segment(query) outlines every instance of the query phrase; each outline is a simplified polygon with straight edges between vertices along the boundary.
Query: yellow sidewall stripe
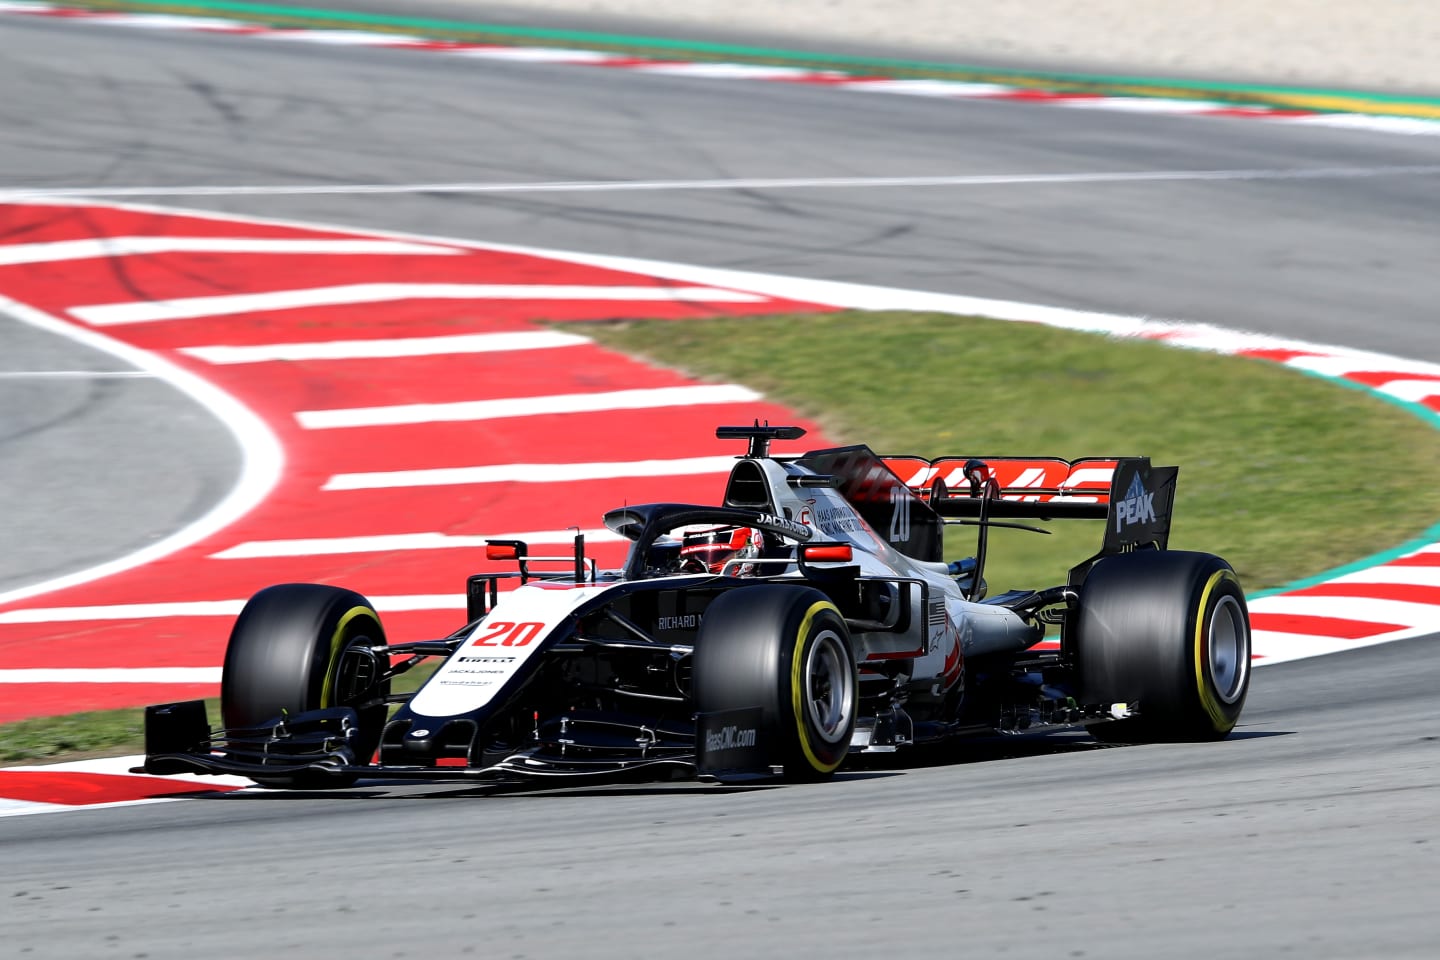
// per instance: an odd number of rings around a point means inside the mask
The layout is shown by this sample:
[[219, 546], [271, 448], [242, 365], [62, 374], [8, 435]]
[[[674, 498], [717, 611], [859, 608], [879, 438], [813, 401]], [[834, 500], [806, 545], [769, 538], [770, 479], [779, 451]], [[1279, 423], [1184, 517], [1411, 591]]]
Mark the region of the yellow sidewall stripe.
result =
[[347, 626], [358, 616], [367, 616], [379, 623], [378, 615], [370, 607], [361, 605], [352, 608], [343, 615], [337, 625], [330, 642], [325, 675], [322, 689], [320, 707], [325, 708], [333, 706], [334, 687], [336, 676], [335, 668], [337, 657], [340, 652]]
[[1207, 610], [1213, 591], [1222, 581], [1228, 581], [1238, 586], [1238, 580], [1231, 570], [1219, 570], [1209, 579], [1202, 593], [1198, 607], [1194, 641], [1194, 673], [1200, 702], [1210, 717], [1217, 732], [1227, 732], [1234, 727], [1235, 721], [1226, 716], [1223, 705], [1210, 690], [1206, 678], [1206, 668], [1209, 640], [1207, 633], [1210, 619], [1207, 615]]
[[792, 705], [800, 744], [806, 760], [816, 772], [830, 773], [840, 765], [840, 760], [826, 764], [818, 758], [811, 747], [806, 728], [808, 709], [805, 702], [806, 686], [802, 675], [805, 661], [805, 642], [815, 617], [825, 610], [833, 611], [839, 618], [839, 610], [830, 601], [817, 601], [807, 610], [797, 631], [792, 658], [791, 684], [792, 690]]

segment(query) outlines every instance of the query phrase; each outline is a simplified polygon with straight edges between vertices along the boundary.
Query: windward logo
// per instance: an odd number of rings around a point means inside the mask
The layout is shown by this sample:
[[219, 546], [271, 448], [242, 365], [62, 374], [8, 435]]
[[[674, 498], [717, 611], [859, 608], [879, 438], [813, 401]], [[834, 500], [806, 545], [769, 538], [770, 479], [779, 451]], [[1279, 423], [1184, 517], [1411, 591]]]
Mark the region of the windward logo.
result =
[[1156, 521], [1156, 516], [1153, 505], [1154, 493], [1146, 490], [1138, 472], [1134, 476], [1124, 499], [1116, 505], [1116, 533], [1121, 532], [1125, 526]]

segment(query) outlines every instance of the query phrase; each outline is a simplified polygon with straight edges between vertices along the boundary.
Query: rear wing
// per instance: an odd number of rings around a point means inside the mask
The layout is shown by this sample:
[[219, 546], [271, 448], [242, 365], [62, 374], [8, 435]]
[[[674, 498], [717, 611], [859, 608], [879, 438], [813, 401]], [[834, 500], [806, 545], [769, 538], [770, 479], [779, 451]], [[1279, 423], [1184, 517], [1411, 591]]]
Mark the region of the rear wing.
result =
[[1106, 519], [1104, 553], [1145, 545], [1167, 547], [1178, 467], [1153, 467], [1147, 458], [1084, 458], [1072, 461], [1040, 457], [945, 457], [932, 460], [906, 456], [886, 456], [883, 463], [941, 517], [992, 519]]

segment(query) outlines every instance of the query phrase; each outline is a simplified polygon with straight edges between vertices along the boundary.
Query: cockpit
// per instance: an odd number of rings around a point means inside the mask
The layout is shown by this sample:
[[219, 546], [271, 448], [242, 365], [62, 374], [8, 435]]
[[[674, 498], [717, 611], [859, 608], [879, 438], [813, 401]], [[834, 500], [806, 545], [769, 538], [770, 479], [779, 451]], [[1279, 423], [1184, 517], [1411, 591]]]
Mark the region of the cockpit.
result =
[[811, 539], [813, 535], [805, 525], [750, 509], [682, 504], [644, 504], [611, 511], [604, 516], [607, 528], [633, 541], [623, 572], [627, 580], [679, 574], [707, 574], [730, 576], [779, 575], [794, 562], [795, 543]]

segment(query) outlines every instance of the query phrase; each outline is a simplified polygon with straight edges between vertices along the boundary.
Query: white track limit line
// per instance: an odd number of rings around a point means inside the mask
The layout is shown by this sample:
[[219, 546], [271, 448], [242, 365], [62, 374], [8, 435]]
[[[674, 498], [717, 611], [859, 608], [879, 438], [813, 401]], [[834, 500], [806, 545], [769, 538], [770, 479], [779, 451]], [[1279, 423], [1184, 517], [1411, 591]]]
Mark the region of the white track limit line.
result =
[[1367, 568], [1335, 578], [1331, 583], [1353, 583], [1420, 586], [1440, 588], [1440, 567], [1412, 566], [1388, 564]]
[[180, 352], [206, 362], [218, 365], [289, 361], [381, 359], [552, 349], [592, 344], [591, 339], [582, 336], [554, 331], [537, 331], [369, 340], [348, 340], [237, 346], [219, 345], [181, 348]]
[[418, 38], [362, 31], [297, 29], [268, 31], [265, 35], [266, 39], [304, 42], [342, 46], [403, 47], [423, 46], [426, 42]]
[[84, 306], [69, 309], [71, 316], [93, 326], [105, 326], [221, 316], [281, 310], [427, 299], [557, 301], [740, 303], [761, 303], [767, 298], [737, 291], [687, 286], [549, 285], [373, 283], [244, 294]]
[[1337, 597], [1285, 594], [1257, 598], [1249, 603], [1250, 613], [1306, 615], [1376, 624], [1392, 624], [1398, 627], [1434, 626], [1440, 623], [1440, 607], [1424, 603], [1360, 597]]
[[139, 683], [150, 684], [212, 684], [221, 682], [222, 667], [160, 667], [156, 668], [30, 668], [0, 669], [0, 684], [25, 684], [46, 683], [67, 684], [84, 683], [107, 684]]
[[444, 422], [463, 422], [553, 414], [562, 414], [753, 402], [761, 399], [761, 394], [738, 384], [719, 384], [500, 399], [297, 412], [296, 419], [301, 427], [312, 430]]
[[[1440, 164], [1382, 166], [1206, 169], [886, 176], [818, 177], [761, 177], [714, 179], [507, 182], [503, 183], [468, 182], [311, 184], [141, 185], [117, 187], [13, 187], [0, 190], [0, 200], [90, 198], [440, 194], [595, 193], [697, 191], [926, 188], [978, 188], [1047, 185], [1132, 184], [1183, 182], [1321, 181], [1440, 175]], [[1440, 134], [1440, 122], [1402, 118], [1321, 115], [1307, 118], [1287, 118], [1287, 122], [1347, 121], [1346, 125], [1357, 126], [1361, 120], [1402, 125], [1405, 132]]]
[[22, 244], [0, 244], [0, 266], [129, 256], [195, 252], [216, 253], [294, 255], [460, 255], [468, 252], [457, 248], [400, 241], [353, 239], [330, 240], [200, 237], [125, 236]]
[[[174, 617], [234, 617], [240, 613], [246, 601], [239, 599], [213, 601], [167, 602], [66, 607], [37, 607], [0, 612], [0, 624], [72, 623], [141, 620]], [[373, 607], [380, 612], [447, 611], [464, 611], [465, 599], [462, 593], [368, 597]]]
[[627, 478], [681, 476], [726, 473], [733, 467], [736, 458], [730, 455], [676, 459], [562, 464], [511, 464], [382, 472], [342, 474], [333, 475], [322, 490], [349, 490], [507, 482], [520, 483], [578, 482]]
[[627, 539], [604, 528], [577, 530], [572, 528], [564, 530], [545, 530], [514, 533], [500, 533], [483, 536], [446, 534], [437, 532], [321, 538], [306, 538], [243, 542], [211, 555], [212, 559], [231, 560], [265, 559], [367, 553], [393, 553], [424, 550], [463, 549], [482, 550], [487, 542], [498, 540], [519, 540], [531, 545], [571, 544], [576, 533], [584, 536], [588, 542], [619, 542]]
[[174, 617], [232, 617], [238, 615], [245, 602], [241, 600], [221, 600], [213, 601], [165, 602], [65, 607], [43, 607], [19, 609], [0, 612], [0, 624], [16, 624], [147, 619]]
[[247, 32], [255, 28], [251, 25], [240, 21], [166, 14], [121, 14], [93, 13], [89, 16], [78, 18], [74, 21], [83, 24], [99, 24], [129, 28], [146, 29], [173, 29], [230, 32]]

